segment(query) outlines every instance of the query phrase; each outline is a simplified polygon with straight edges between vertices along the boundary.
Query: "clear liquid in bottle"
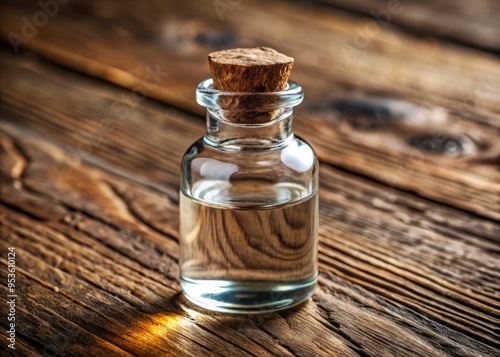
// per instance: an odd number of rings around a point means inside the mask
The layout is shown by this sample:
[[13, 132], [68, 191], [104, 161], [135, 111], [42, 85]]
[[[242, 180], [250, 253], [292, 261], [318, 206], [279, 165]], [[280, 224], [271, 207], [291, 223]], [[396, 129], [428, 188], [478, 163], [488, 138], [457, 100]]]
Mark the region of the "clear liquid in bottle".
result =
[[198, 305], [212, 310], [237, 313], [256, 313], [285, 308], [298, 304], [312, 295], [316, 282], [318, 200], [317, 193], [310, 194], [306, 188], [293, 183], [272, 183], [262, 180], [241, 180], [227, 181], [206, 180], [196, 183], [189, 195], [181, 192], [180, 199], [181, 219], [180, 226], [182, 251], [180, 258], [181, 284], [186, 297]]

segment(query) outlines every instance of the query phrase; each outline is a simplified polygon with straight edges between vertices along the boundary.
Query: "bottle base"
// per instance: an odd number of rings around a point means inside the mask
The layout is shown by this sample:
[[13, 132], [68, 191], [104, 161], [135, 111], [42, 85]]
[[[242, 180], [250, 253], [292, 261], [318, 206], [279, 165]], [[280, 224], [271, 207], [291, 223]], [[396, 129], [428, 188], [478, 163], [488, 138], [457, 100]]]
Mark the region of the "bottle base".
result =
[[316, 285], [317, 277], [315, 276], [309, 279], [296, 282], [275, 282], [271, 281], [263, 282], [259, 282], [216, 280], [181, 278], [181, 287], [186, 298], [193, 303], [201, 307], [209, 310], [227, 313], [242, 314], [256, 314], [280, 310], [294, 306], [304, 301], [312, 295]]

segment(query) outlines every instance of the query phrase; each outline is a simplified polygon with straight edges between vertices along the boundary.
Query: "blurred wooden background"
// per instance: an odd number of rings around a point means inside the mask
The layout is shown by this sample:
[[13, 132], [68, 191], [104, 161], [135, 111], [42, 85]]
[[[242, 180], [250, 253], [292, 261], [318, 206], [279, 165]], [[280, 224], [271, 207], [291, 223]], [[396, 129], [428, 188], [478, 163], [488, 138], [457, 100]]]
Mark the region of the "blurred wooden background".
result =
[[[0, 349], [15, 355], [106, 356], [115, 355], [394, 356], [499, 356], [500, 296], [500, 170], [500, 3], [493, 1], [366, 1], [362, 0], [278, 1], [215, 0], [211, 1], [152, 1], [8, 0], [1, 4], [1, 65], [0, 170], [1, 278], [7, 280], [7, 247], [16, 246], [17, 335], [15, 351], [8, 349], [3, 338]], [[298, 308], [277, 313], [245, 317], [206, 313], [186, 301], [179, 292], [177, 259], [179, 166], [181, 157], [189, 145], [204, 133], [204, 109], [196, 104], [193, 93], [198, 82], [209, 77], [207, 54], [221, 48], [270, 46], [296, 59], [291, 78], [304, 86], [306, 100], [295, 110], [294, 131], [313, 144], [321, 160], [319, 286], [313, 298]], [[0, 298], [3, 313], [8, 293], [2, 282]], [[8, 320], [1, 318], [3, 330]]]

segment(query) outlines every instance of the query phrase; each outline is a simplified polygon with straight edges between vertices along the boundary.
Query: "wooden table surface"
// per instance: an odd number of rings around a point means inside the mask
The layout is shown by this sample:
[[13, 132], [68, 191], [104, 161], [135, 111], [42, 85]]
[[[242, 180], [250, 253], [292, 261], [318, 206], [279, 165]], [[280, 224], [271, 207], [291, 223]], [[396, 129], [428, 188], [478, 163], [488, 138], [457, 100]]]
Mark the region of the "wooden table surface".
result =
[[[500, 187], [499, 178], [500, 144], [500, 10], [499, 1], [366, 1], [362, 0], [272, 1], [257, 0], [173, 1], [47, 0], [44, 11], [36, 1], [12, 0], [2, 2], [1, 19], [2, 108], [0, 121], [1, 327], [0, 354], [59, 356], [169, 355], [190, 356], [500, 356]], [[319, 284], [313, 297], [297, 308], [263, 315], [241, 316], [208, 313], [187, 302], [180, 292], [178, 264], [179, 162], [188, 145], [204, 134], [204, 109], [196, 104], [193, 91], [200, 81], [209, 77], [207, 54], [221, 48], [269, 46], [296, 58], [291, 79], [303, 84], [306, 100], [295, 110], [294, 131], [312, 143], [320, 159], [320, 209]], [[15, 247], [16, 349], [7, 348], [8, 247]]]

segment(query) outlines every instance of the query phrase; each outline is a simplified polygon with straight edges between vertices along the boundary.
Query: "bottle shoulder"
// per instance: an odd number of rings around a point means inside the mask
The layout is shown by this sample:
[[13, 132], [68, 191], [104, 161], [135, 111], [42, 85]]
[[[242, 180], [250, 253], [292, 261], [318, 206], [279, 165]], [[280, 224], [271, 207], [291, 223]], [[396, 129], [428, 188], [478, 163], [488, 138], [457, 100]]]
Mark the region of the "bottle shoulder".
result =
[[318, 167], [317, 158], [312, 146], [299, 137], [294, 137], [287, 145], [267, 150], [234, 150], [220, 149], [207, 144], [201, 139], [192, 144], [183, 157], [181, 169], [181, 187], [186, 193], [194, 186], [204, 181], [233, 182], [241, 181], [266, 182], [272, 185], [279, 183], [297, 185], [304, 188], [307, 193], [316, 192], [318, 184]]
[[[216, 145], [211, 145], [206, 142], [203, 137], [194, 142], [186, 151], [183, 157], [183, 162], [192, 160], [199, 157], [223, 158], [227, 161], [235, 160], [238, 161], [252, 160], [266, 158], [268, 159], [286, 157], [284, 158], [301, 157], [310, 161], [318, 160], [312, 145], [300, 137], [294, 135], [286, 144], [267, 147], [263, 147], [235, 148], [230, 146]], [[271, 161], [261, 162], [264, 163], [271, 163]]]

